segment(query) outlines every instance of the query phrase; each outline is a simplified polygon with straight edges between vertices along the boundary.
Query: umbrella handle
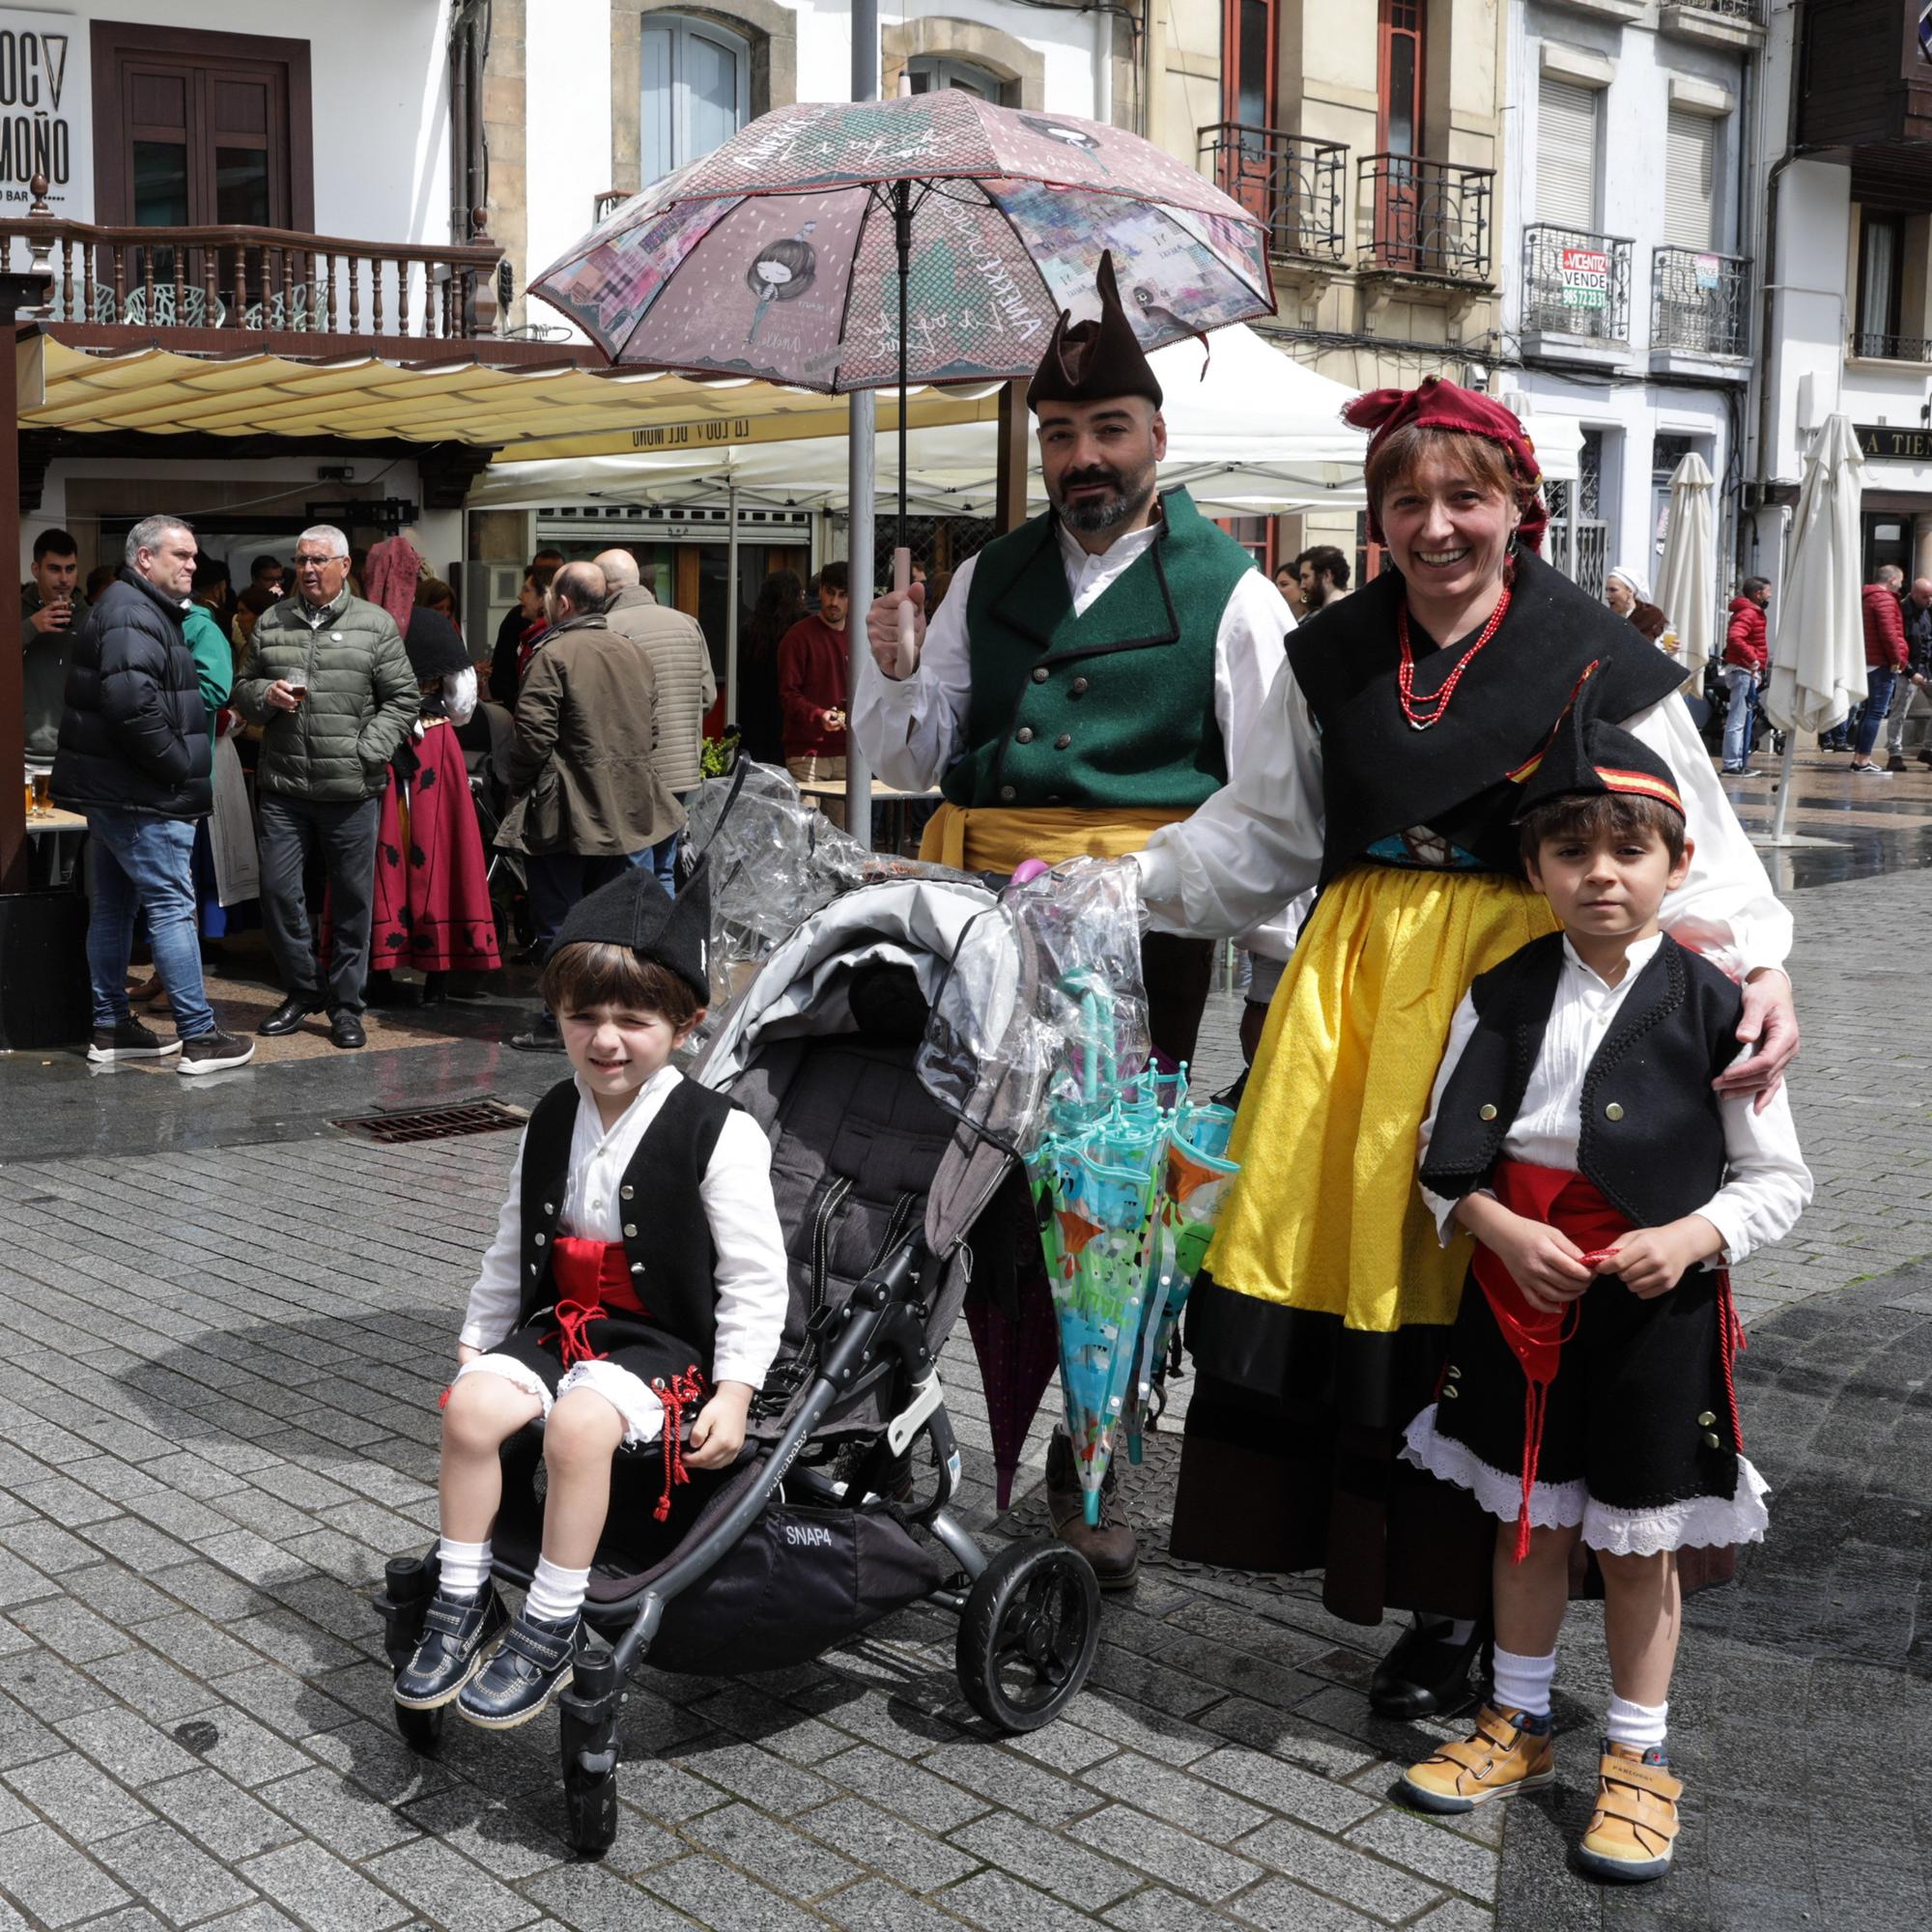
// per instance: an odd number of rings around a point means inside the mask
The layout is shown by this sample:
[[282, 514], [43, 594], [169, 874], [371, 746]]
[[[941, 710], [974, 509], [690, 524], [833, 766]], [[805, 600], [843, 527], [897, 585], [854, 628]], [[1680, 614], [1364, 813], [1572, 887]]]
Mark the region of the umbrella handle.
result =
[[[919, 651], [916, 637], [916, 613], [910, 601], [900, 601], [896, 611], [897, 638], [896, 678], [903, 680], [913, 675], [918, 667]], [[909, 548], [900, 545], [894, 553], [894, 589], [903, 597], [911, 587], [911, 553]]]

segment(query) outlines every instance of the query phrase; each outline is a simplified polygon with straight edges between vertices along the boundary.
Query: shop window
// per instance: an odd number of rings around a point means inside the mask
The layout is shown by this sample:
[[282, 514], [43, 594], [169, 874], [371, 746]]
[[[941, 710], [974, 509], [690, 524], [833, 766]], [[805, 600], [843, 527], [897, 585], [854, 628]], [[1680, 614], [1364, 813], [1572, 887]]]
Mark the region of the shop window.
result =
[[645, 14], [640, 33], [640, 156], [643, 186], [721, 147], [750, 117], [752, 49], [746, 38], [707, 19], [666, 14]]

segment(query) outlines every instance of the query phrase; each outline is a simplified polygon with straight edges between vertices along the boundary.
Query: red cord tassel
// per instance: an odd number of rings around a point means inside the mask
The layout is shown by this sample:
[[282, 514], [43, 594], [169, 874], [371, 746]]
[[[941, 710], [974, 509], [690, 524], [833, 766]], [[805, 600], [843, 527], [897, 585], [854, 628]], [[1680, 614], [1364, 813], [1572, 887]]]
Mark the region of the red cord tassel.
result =
[[664, 1408], [664, 1491], [653, 1512], [655, 1520], [663, 1523], [670, 1513], [674, 1486], [689, 1483], [681, 1437], [683, 1410], [688, 1406], [702, 1401], [705, 1391], [705, 1378], [696, 1364], [692, 1364], [684, 1374], [655, 1385]]
[[1743, 1444], [1739, 1407], [1734, 1378], [1735, 1355], [1744, 1351], [1747, 1345], [1744, 1325], [1736, 1311], [1728, 1270], [1718, 1270], [1720, 1330], [1720, 1358], [1734, 1452], [1742, 1456]]

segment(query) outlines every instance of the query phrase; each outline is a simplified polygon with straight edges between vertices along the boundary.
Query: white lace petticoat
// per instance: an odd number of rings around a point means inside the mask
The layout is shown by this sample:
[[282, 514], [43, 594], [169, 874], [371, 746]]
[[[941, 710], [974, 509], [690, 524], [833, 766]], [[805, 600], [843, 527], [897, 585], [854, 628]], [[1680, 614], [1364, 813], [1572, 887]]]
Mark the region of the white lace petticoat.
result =
[[[1767, 1530], [1769, 1487], [1747, 1458], [1738, 1456], [1738, 1490], [1733, 1497], [1697, 1496], [1647, 1509], [1618, 1509], [1593, 1500], [1581, 1479], [1560, 1484], [1533, 1483], [1530, 1493], [1530, 1521], [1534, 1528], [1581, 1525], [1581, 1541], [1590, 1548], [1612, 1554], [1649, 1555], [1688, 1548], [1721, 1547], [1762, 1541]], [[1517, 1522], [1522, 1506], [1521, 1475], [1495, 1468], [1479, 1459], [1465, 1444], [1435, 1432], [1436, 1406], [1433, 1403], [1409, 1423], [1401, 1454], [1405, 1461], [1473, 1493], [1481, 1508], [1505, 1522]]]
[[663, 1433], [664, 1407], [659, 1397], [640, 1377], [607, 1360], [592, 1359], [576, 1362], [564, 1374], [554, 1398], [530, 1365], [509, 1355], [486, 1352], [461, 1367], [455, 1379], [475, 1372], [497, 1374], [540, 1399], [543, 1418], [548, 1418], [555, 1400], [577, 1388], [587, 1387], [605, 1398], [615, 1408], [625, 1424], [624, 1447], [635, 1447], [656, 1441]]

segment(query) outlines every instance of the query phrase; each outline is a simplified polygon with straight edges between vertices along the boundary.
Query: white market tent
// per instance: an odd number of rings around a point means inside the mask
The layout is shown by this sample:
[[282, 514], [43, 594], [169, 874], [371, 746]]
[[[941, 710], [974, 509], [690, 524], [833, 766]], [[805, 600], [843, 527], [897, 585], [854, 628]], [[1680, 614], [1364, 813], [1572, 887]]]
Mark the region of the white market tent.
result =
[[[1243, 325], [1214, 331], [1207, 354], [1192, 340], [1155, 351], [1151, 358], [1165, 391], [1170, 448], [1160, 470], [1163, 485], [1185, 484], [1209, 516], [1269, 515], [1291, 510], [1361, 508], [1363, 434], [1341, 422], [1340, 412], [1354, 391], [1298, 363]], [[468, 501], [471, 508], [543, 507], [582, 499], [660, 504], [717, 502], [735, 490], [738, 502], [798, 508], [844, 508], [847, 496], [845, 439], [831, 435], [789, 440], [537, 461], [497, 461], [473, 484]], [[909, 509], [920, 515], [986, 515], [993, 507], [998, 427], [989, 421], [911, 430]], [[1580, 435], [1565, 418], [1530, 424], [1548, 476], [1575, 476]], [[884, 435], [877, 449], [876, 493], [882, 502], [896, 497], [896, 439]], [[1036, 474], [1030, 494], [1043, 503]]]

